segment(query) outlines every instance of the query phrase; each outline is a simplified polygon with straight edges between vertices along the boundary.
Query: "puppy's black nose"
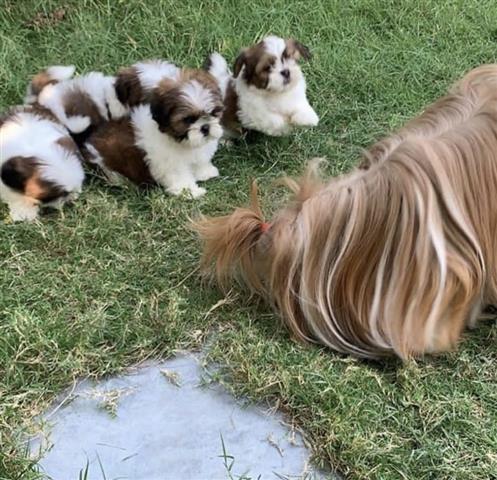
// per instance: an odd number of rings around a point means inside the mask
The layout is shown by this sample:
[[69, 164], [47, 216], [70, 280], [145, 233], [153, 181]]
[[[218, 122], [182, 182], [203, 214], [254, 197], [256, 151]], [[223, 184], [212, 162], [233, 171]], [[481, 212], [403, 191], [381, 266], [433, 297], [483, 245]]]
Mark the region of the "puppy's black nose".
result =
[[205, 124], [201, 126], [200, 130], [203, 135], [206, 136], [209, 134], [209, 125]]
[[284, 79], [287, 80], [289, 79], [290, 75], [290, 71], [287, 69], [285, 69], [280, 72]]

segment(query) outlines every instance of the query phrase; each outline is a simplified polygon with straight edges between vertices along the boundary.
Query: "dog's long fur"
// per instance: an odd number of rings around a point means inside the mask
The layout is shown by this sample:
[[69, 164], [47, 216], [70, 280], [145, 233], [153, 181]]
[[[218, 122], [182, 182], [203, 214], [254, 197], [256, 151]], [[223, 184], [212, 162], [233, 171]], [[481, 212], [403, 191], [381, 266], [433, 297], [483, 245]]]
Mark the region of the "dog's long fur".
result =
[[254, 291], [267, 297], [278, 311], [293, 334], [300, 340], [321, 343], [338, 351], [362, 357], [379, 357], [394, 353], [403, 359], [453, 349], [465, 327], [474, 322], [483, 305], [497, 302], [497, 65], [486, 65], [469, 72], [447, 95], [427, 108], [425, 112], [396, 133], [372, 146], [358, 169], [321, 184], [313, 167], [299, 182], [288, 182], [296, 194], [295, 201], [278, 213], [265, 234], [262, 214], [254, 192], [253, 205], [248, 209], [239, 209], [225, 217], [200, 219], [195, 226], [204, 243], [203, 267], [214, 265], [219, 283], [226, 287], [233, 277], [239, 278]]

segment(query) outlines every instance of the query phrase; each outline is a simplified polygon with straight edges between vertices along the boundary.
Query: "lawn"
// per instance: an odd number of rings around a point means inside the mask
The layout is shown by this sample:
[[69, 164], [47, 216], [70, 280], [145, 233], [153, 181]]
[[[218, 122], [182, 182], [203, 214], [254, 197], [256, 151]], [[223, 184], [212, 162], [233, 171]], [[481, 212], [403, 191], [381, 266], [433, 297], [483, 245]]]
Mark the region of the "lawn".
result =
[[22, 441], [32, 418], [43, 410], [61, 390], [79, 377], [94, 377], [116, 372], [145, 358], [171, 356], [175, 350], [200, 348], [208, 342], [210, 359], [222, 366], [220, 380], [236, 394], [278, 405], [307, 436], [319, 465], [330, 465], [349, 479], [497, 479], [497, 326], [491, 321], [468, 333], [457, 352], [404, 365], [393, 360], [379, 364], [360, 361], [316, 347], [301, 346], [292, 341], [271, 310], [235, 287], [227, 298], [198, 279], [199, 247], [186, 221], [200, 212], [218, 214], [246, 201], [250, 178], [258, 178], [267, 212], [274, 208], [284, 194], [271, 184], [281, 173], [298, 174], [309, 157], [327, 156], [329, 173], [345, 172], [372, 141], [394, 129], [444, 92], [453, 81], [477, 64], [497, 61], [497, 6], [493, 0], [460, 2], [420, 1], [261, 0], [69, 1], [0, 0], [0, 108], [21, 102], [28, 77], [46, 64], [76, 64], [78, 71], [101, 70], [110, 73], [139, 59], [161, 57], [196, 67], [213, 48], [234, 59], [239, 49], [268, 33], [293, 36], [310, 46], [315, 58], [305, 68], [310, 99], [322, 120], [318, 128], [280, 139], [260, 136], [220, 150], [214, 159], [222, 175], [207, 184], [208, 194], [198, 201], [169, 197], [160, 190], [142, 192], [132, 187], [110, 188], [97, 178], [90, 178], [82, 197], [71, 209], [43, 216], [37, 224], [10, 224], [5, 205], [0, 206], [0, 479], [39, 478], [27, 461]]

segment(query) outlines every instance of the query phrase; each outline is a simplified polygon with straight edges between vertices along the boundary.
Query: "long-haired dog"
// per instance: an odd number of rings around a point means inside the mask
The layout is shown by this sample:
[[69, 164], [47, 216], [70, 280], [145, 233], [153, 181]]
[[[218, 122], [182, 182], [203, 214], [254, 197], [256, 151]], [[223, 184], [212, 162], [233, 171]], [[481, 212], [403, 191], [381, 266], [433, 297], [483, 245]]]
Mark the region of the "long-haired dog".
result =
[[207, 71], [194, 69], [178, 69], [161, 79], [149, 72], [135, 66], [134, 71], [122, 72], [116, 84], [121, 100], [128, 104], [134, 105], [129, 116], [121, 120], [108, 122], [102, 125], [91, 134], [84, 146], [84, 154], [88, 161], [101, 167], [111, 181], [119, 174], [137, 184], [160, 184], [171, 194], [178, 195], [185, 191], [195, 198], [204, 194], [206, 190], [196, 183], [218, 176], [218, 171], [211, 161], [217, 149], [222, 132], [220, 120], [223, 110], [221, 92], [214, 78]]
[[230, 134], [238, 134], [243, 128], [259, 131], [268, 135], [277, 136], [286, 135], [296, 126], [314, 126], [318, 124], [319, 118], [307, 99], [305, 78], [298, 63], [300, 59], [310, 59], [310, 51], [305, 45], [293, 39], [285, 39], [275, 36], [268, 36], [256, 44], [243, 50], [234, 62], [234, 71], [232, 75], [224, 58], [219, 53], [213, 53], [208, 59], [206, 68], [218, 81], [223, 94], [225, 109], [222, 121], [225, 128]]
[[213, 267], [220, 285], [227, 286], [234, 277], [270, 300], [296, 338], [325, 345], [338, 351], [362, 357], [379, 357], [393, 353], [404, 359], [429, 353], [447, 351], [456, 345], [465, 327], [473, 324], [483, 306], [497, 302], [497, 81], [497, 65], [486, 65], [471, 71], [445, 96], [395, 134], [373, 146], [358, 169], [322, 184], [312, 167], [300, 181], [287, 181], [296, 196], [270, 223], [265, 223], [254, 191], [252, 207], [238, 209], [229, 216], [200, 219], [195, 225], [204, 243], [203, 264]]
[[124, 117], [129, 111], [128, 106], [120, 102], [116, 90], [116, 78], [99, 72], [93, 72], [73, 78], [74, 66], [54, 66], [42, 71], [35, 75], [28, 86], [28, 90], [25, 102], [29, 104], [37, 104], [51, 111], [57, 118], [70, 132], [77, 143], [81, 145], [95, 128], [108, 121]]
[[81, 191], [84, 175], [79, 150], [66, 129], [49, 111], [35, 106], [23, 106], [12, 109], [0, 118], [0, 198], [8, 204], [12, 221], [33, 220], [37, 217], [40, 206], [51, 206], [58, 207], [67, 201], [76, 198]]

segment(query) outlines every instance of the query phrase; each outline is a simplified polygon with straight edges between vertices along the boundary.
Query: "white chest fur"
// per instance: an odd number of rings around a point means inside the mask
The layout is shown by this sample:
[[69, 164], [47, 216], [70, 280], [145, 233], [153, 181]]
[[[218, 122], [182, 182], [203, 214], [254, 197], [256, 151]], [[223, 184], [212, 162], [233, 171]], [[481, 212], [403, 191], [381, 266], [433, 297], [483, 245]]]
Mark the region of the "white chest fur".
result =
[[211, 162], [219, 143], [218, 139], [214, 139], [196, 148], [180, 143], [160, 131], [150, 112], [149, 106], [143, 105], [133, 110], [132, 117], [136, 138], [136, 144], [146, 153], [145, 158], [151, 174], [156, 181], [167, 189], [170, 194], [177, 195], [185, 190], [195, 197], [205, 194], [205, 189], [197, 185], [197, 181], [203, 181], [218, 175], [217, 169]]
[[241, 75], [235, 81], [235, 89], [238, 96], [238, 117], [242, 125], [246, 128], [256, 130], [269, 135], [278, 136], [288, 134], [294, 126], [314, 126], [318, 124], [319, 118], [308, 102], [306, 95], [306, 84], [303, 76], [293, 88], [280, 92], [272, 92], [256, 88], [246, 84]]

